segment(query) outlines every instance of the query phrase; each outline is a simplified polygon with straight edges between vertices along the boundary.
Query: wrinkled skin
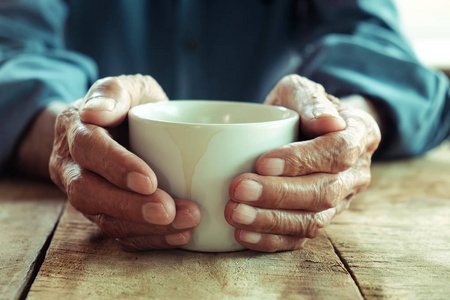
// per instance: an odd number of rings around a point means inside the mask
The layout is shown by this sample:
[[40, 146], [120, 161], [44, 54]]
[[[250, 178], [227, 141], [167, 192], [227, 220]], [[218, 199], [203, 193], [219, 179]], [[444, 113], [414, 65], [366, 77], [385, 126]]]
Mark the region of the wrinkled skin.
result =
[[294, 75], [285, 77], [267, 97], [266, 103], [284, 106], [297, 111], [300, 116], [301, 132], [305, 140], [286, 145], [263, 155], [256, 163], [256, 173], [243, 174], [234, 179], [229, 188], [230, 199], [225, 210], [225, 216], [228, 222], [236, 228], [235, 237], [238, 242], [251, 249], [270, 252], [302, 248], [307, 240], [321, 234], [335, 216], [349, 207], [350, 201], [370, 184], [370, 167], [372, 154], [377, 148], [381, 139], [379, 127], [372, 116], [365, 112], [343, 104], [332, 96], [326, 94], [323, 87], [304, 78]]
[[[236, 228], [235, 235], [237, 241], [250, 249], [269, 252], [302, 248], [307, 239], [317, 236], [325, 229], [334, 216], [347, 208], [352, 198], [366, 188], [370, 181], [370, 158], [380, 142], [380, 132], [376, 122], [368, 113], [342, 104], [335, 98], [326, 94], [321, 86], [297, 75], [284, 77], [265, 100], [267, 104], [284, 106], [296, 110], [300, 116], [302, 141], [287, 145], [265, 154], [257, 161], [255, 173], [241, 174], [234, 179], [229, 188], [230, 198], [224, 213], [227, 221]], [[192, 232], [201, 221], [200, 209], [194, 202], [187, 199], [175, 199], [157, 187], [157, 178], [149, 166], [119, 143], [121, 129], [130, 107], [147, 102], [168, 101], [167, 97], [155, 80], [149, 76], [134, 75], [107, 78], [97, 81], [91, 88], [85, 97], [68, 106], [57, 118], [53, 150], [50, 160], [50, 172], [52, 180], [66, 193], [71, 204], [93, 222], [97, 224], [104, 233], [114, 238], [127, 250], [139, 250], [173, 248], [186, 244], [192, 236]]]
[[141, 103], [159, 101], [168, 101], [167, 96], [152, 77], [136, 75], [106, 78], [95, 83], [84, 98], [70, 105], [58, 116], [55, 127], [54, 147], [50, 160], [50, 172], [52, 180], [66, 193], [71, 204], [89, 219], [97, 224], [104, 233], [114, 238], [128, 250], [142, 250], [178, 247], [187, 243], [192, 235], [192, 230], [200, 223], [200, 210], [194, 202], [170, 197], [167, 193], [157, 188], [156, 176], [147, 164], [113, 139], [105, 128], [117, 126], [123, 122], [130, 108]]

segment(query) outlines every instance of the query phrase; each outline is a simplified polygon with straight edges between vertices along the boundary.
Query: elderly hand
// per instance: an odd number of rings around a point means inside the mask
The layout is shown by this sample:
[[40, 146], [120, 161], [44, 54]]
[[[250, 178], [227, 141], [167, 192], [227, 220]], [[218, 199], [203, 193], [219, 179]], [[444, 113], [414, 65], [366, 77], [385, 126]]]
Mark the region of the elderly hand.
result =
[[262, 155], [258, 160], [255, 167], [256, 174], [250, 173], [240, 175], [232, 181], [229, 190], [231, 200], [226, 204], [225, 215], [228, 223], [235, 227], [235, 237], [238, 242], [250, 249], [269, 252], [298, 249], [303, 247], [306, 241], [321, 234], [337, 214], [348, 208], [352, 198], [366, 188], [370, 181], [370, 167], [372, 154], [377, 148], [381, 138], [379, 127], [373, 117], [364, 111], [345, 105], [326, 93], [322, 86], [297, 75], [291, 75], [282, 79], [268, 96], [266, 100], [267, 104], [286, 106], [298, 112], [300, 116], [300, 127], [303, 140], [279, 148]]
[[71, 204], [89, 219], [97, 224], [103, 232], [114, 238], [128, 250], [142, 250], [179, 247], [187, 243], [192, 235], [192, 230], [200, 223], [200, 210], [194, 202], [186, 200], [174, 200], [165, 192], [157, 188], [157, 180], [155, 174], [147, 164], [112, 138], [108, 130], [121, 124], [125, 119], [130, 107], [146, 102], [168, 101], [167, 97], [155, 80], [149, 76], [134, 75], [107, 78], [97, 81], [91, 88], [85, 97], [68, 106], [57, 118], [53, 151], [50, 160], [50, 172], [52, 180], [66, 193]]

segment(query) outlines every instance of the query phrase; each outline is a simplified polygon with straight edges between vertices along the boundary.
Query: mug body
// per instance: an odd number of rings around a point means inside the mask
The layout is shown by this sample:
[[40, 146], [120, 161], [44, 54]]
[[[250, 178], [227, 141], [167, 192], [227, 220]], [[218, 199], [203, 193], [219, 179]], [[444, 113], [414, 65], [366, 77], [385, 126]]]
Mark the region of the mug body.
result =
[[158, 181], [158, 187], [170, 194], [175, 199], [191, 199], [199, 205], [201, 212], [201, 222], [195, 230], [191, 241], [183, 248], [196, 251], [215, 252], [234, 251], [244, 249], [234, 238], [234, 228], [227, 223], [224, 216], [224, 208], [230, 198], [228, 192], [229, 185], [235, 176], [248, 172], [253, 172], [256, 160], [264, 153], [294, 141], [297, 136], [298, 114], [285, 108], [260, 104], [217, 101], [179, 101], [151, 103], [140, 105], [131, 109], [129, 115], [130, 146], [132, 151], [144, 160], [156, 174]]

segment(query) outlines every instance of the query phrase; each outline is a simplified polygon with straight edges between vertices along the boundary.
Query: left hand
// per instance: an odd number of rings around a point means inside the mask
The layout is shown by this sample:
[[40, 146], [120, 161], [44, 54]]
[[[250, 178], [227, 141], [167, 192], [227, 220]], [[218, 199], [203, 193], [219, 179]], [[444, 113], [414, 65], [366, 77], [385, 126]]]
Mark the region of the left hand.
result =
[[354, 197], [370, 184], [370, 170], [371, 158], [381, 139], [379, 127], [373, 117], [365, 111], [344, 105], [334, 97], [327, 94], [322, 86], [298, 75], [289, 75], [282, 79], [268, 96], [265, 103], [284, 106], [298, 112], [300, 116], [300, 133], [305, 140], [286, 145], [262, 155], [258, 160], [255, 167], [256, 173], [242, 174], [233, 180], [229, 188], [230, 200], [225, 207], [225, 217], [228, 223], [235, 227], [235, 237], [238, 242], [249, 249], [270, 252], [299, 249], [303, 247], [306, 241], [321, 234], [335, 216], [347, 208]]

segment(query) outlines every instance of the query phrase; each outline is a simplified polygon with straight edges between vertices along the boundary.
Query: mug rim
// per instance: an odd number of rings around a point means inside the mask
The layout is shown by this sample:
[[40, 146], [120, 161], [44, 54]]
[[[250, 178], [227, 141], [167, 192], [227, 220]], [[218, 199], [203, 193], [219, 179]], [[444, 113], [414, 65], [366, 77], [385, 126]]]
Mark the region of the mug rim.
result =
[[[231, 126], [247, 126], [266, 125], [286, 122], [293, 121], [297, 121], [299, 118], [299, 114], [293, 110], [282, 106], [259, 103], [223, 100], [199, 100], [195, 99], [191, 100], [184, 99], [182, 100], [175, 100], [145, 103], [137, 105], [131, 108], [128, 113], [129, 118], [130, 118], [144, 122], [161, 123], [159, 124], [178, 126], [178, 125], [189, 126]], [[282, 118], [270, 120], [251, 122], [221, 123], [210, 123], [194, 122], [178, 121], [157, 119], [137, 113], [145, 106], [162, 105], [170, 105], [175, 103], [190, 104], [209, 104], [213, 105], [217, 104], [226, 105], [230, 105], [246, 107], [264, 107], [264, 109], [280, 111], [287, 114]]]

